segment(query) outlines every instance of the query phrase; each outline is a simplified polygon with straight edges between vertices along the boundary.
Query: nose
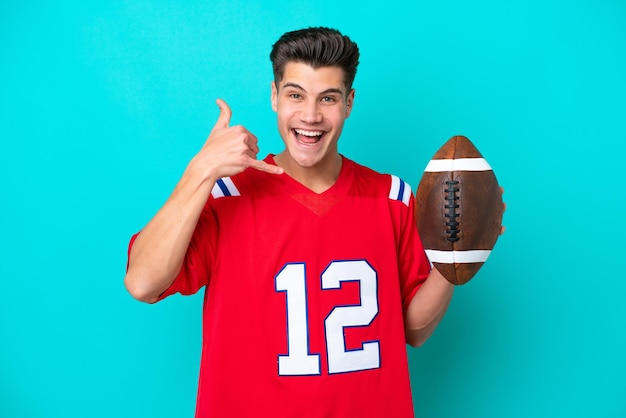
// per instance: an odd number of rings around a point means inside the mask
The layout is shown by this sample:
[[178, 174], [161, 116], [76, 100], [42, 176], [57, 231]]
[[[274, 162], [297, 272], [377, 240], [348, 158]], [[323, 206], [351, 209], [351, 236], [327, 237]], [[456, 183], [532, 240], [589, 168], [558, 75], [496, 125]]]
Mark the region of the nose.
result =
[[319, 104], [317, 100], [313, 100], [303, 103], [300, 116], [302, 121], [309, 124], [312, 124], [321, 122], [323, 117]]

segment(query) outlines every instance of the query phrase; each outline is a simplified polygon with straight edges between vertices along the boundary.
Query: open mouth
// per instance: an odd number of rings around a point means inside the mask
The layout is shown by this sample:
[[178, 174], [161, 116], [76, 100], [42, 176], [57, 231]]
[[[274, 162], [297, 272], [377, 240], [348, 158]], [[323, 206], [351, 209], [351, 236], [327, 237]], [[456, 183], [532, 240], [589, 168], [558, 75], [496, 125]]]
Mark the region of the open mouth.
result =
[[312, 146], [316, 144], [321, 140], [325, 133], [324, 131], [319, 131], [299, 129], [293, 129], [294, 134], [297, 141], [301, 144], [307, 146]]

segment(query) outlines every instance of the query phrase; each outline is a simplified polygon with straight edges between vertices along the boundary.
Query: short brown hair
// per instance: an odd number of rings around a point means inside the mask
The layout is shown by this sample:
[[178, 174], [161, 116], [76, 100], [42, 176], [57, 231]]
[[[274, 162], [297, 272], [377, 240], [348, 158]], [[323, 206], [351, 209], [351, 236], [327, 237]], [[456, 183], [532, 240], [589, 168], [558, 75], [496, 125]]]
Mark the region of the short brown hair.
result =
[[272, 63], [275, 83], [279, 84], [283, 77], [286, 64], [290, 62], [301, 62], [309, 65], [314, 68], [336, 66], [341, 68], [344, 72], [344, 83], [349, 91], [354, 80], [359, 62], [359, 52], [357, 44], [335, 29], [323, 27], [313, 27], [284, 33], [273, 46], [270, 55], [270, 59]]

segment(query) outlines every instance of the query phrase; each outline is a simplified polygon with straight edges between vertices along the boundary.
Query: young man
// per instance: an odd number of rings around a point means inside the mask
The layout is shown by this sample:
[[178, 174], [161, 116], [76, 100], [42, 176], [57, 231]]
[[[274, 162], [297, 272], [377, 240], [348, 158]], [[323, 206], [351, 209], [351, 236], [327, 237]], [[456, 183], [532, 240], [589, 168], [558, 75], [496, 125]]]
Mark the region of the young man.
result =
[[405, 344], [419, 346], [429, 337], [447, 309], [454, 288], [435, 269], [431, 270], [417, 232], [414, 217], [414, 198], [409, 186], [397, 177], [379, 174], [340, 155], [337, 144], [345, 121], [352, 111], [355, 95], [352, 86], [360, 56], [357, 45], [334, 29], [311, 28], [284, 34], [273, 47], [271, 54], [275, 78], [271, 88], [271, 101], [286, 148], [280, 154], [257, 161], [257, 138], [243, 126], [230, 126], [231, 109], [219, 99], [220, 115], [204, 146], [191, 161], [169, 199], [140, 233], [132, 238], [125, 284], [132, 296], [150, 304], [175, 293], [192, 294], [205, 287], [202, 352], [196, 417], [414, 417]]

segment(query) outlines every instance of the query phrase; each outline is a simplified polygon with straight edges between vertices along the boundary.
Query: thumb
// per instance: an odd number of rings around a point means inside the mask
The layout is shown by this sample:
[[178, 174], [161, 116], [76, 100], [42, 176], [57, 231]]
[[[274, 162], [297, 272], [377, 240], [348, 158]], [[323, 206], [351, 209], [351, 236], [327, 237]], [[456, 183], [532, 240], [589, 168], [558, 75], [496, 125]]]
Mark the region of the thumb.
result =
[[230, 121], [232, 114], [232, 112], [229, 106], [225, 101], [221, 99], [216, 99], [216, 103], [220, 110], [220, 113], [217, 121], [215, 124], [213, 129], [221, 128], [225, 128], [229, 127]]

